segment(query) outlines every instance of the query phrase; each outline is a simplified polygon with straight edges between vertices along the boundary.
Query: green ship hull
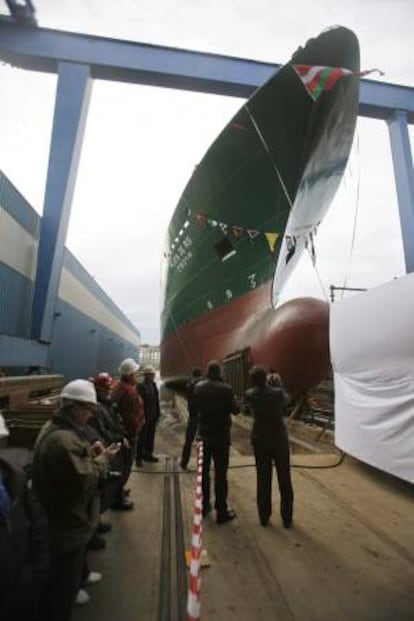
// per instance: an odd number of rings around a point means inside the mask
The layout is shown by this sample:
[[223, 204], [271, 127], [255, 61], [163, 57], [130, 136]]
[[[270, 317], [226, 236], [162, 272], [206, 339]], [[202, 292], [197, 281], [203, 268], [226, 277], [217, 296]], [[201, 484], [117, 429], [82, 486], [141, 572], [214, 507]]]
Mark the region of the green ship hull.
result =
[[[192, 367], [205, 365], [209, 359], [223, 360], [239, 352], [246, 352], [247, 363], [260, 363], [278, 368], [293, 393], [300, 392], [319, 380], [329, 367], [328, 334], [328, 309], [325, 303], [311, 299], [297, 300], [277, 308], [278, 297], [305, 246], [312, 244], [312, 236], [325, 214], [340, 183], [351, 149], [358, 109], [359, 69], [359, 48], [357, 39], [351, 31], [338, 27], [323, 33], [295, 53], [290, 62], [281, 69], [262, 87], [257, 90], [219, 135], [195, 170], [184, 191], [170, 223], [164, 255], [164, 298], [162, 316], [161, 373], [165, 379], [188, 376]], [[317, 67], [348, 70], [333, 85], [326, 82], [327, 69], [322, 72], [319, 85]], [[298, 71], [308, 67], [320, 92], [309, 93]]]

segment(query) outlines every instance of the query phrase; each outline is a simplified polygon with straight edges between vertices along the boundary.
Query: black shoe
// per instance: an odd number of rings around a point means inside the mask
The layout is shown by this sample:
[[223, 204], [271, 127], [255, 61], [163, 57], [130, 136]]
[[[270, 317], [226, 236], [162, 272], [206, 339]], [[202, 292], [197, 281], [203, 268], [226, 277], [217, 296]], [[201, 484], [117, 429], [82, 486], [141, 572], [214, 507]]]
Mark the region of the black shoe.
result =
[[156, 463], [154, 462], [159, 462], [159, 459], [155, 456], [153, 455], [143, 456], [143, 460], [147, 462], [151, 462]]
[[202, 517], [204, 518], [211, 512], [212, 508], [211, 504], [209, 502], [207, 505], [203, 507], [202, 512]]
[[236, 518], [237, 515], [235, 511], [231, 510], [230, 510], [225, 513], [217, 515], [217, 524], [223, 524], [227, 522], [231, 521]]
[[110, 523], [100, 522], [99, 522], [96, 532], [100, 534], [104, 534], [109, 532], [112, 530], [112, 526]]
[[270, 518], [260, 518], [260, 524], [265, 527], [268, 525], [269, 519]]
[[132, 510], [134, 507], [134, 503], [131, 501], [124, 499], [123, 501], [115, 503], [111, 505], [111, 509], [117, 511], [125, 511]]
[[283, 527], [286, 529], [287, 529], [291, 528], [292, 524], [292, 518], [282, 518]]
[[142, 459], [138, 458], [140, 459], [136, 459], [135, 463], [137, 467], [143, 467], [144, 464], [143, 463]]
[[105, 548], [106, 547], [106, 543], [105, 539], [96, 533], [94, 533], [87, 545], [88, 550], [100, 550]]
[[180, 468], [183, 470], [187, 470], [187, 464], [185, 464], [182, 460], [180, 463]]

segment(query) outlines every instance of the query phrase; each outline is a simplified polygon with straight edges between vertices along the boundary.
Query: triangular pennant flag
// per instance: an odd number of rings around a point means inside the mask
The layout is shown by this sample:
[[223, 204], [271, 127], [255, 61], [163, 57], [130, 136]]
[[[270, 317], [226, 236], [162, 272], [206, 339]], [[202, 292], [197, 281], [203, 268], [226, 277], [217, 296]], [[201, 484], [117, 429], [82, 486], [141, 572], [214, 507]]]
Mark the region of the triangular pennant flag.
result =
[[224, 235], [227, 234], [228, 226], [227, 224], [220, 222], [218, 222], [218, 225]]
[[253, 240], [259, 235], [260, 235], [260, 231], [247, 229], [247, 233], [250, 239]]
[[207, 223], [207, 219], [205, 215], [198, 213], [195, 215], [197, 221], [200, 226], [205, 226]]
[[269, 233], [265, 233], [265, 235], [271, 251], [273, 252], [278, 238], [280, 234], [276, 233], [268, 232]]
[[232, 226], [231, 229], [236, 238], [239, 238], [243, 236], [244, 230], [242, 227], [238, 226]]

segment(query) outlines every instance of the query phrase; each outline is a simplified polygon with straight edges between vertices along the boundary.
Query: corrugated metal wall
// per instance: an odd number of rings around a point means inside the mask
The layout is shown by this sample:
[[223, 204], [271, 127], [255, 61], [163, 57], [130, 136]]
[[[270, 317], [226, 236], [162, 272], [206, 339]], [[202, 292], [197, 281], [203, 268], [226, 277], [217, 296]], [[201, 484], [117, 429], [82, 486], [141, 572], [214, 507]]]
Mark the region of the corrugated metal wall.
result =
[[[0, 333], [12, 336], [19, 336], [25, 338], [30, 338], [31, 316], [34, 283], [8, 266], [0, 262]], [[1, 242], [1, 227], [0, 229], [0, 244]]]
[[[126, 357], [139, 358], [139, 332], [132, 323], [113, 302], [71, 253], [66, 249], [64, 260], [65, 286], [60, 288], [55, 314], [52, 341], [49, 352], [49, 369], [55, 373], [62, 373], [68, 381], [76, 377], [87, 377], [101, 371], [115, 374], [122, 359]], [[0, 170], [0, 333], [30, 339], [31, 318], [36, 255], [40, 226], [40, 217]]]

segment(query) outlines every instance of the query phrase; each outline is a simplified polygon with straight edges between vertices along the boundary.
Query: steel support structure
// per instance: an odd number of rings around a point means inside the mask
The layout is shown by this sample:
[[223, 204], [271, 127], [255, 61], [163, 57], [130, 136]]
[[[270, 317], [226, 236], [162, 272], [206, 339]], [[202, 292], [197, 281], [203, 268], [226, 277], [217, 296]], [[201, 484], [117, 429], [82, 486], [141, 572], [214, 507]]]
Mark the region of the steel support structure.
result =
[[[78, 162], [87, 111], [91, 78], [149, 85], [247, 98], [278, 69], [279, 65], [180, 49], [105, 38], [36, 27], [0, 18], [0, 60], [25, 69], [59, 74], [41, 233], [33, 310], [33, 338], [48, 343], [52, 338], [53, 315], [56, 302], [65, 241]], [[359, 114], [365, 117], [386, 120], [389, 126], [402, 229], [407, 273], [414, 270], [414, 177], [407, 125], [414, 122], [414, 89], [397, 85], [361, 80]]]
[[392, 154], [398, 201], [404, 253], [405, 263], [407, 273], [414, 272], [414, 184], [413, 163], [407, 124], [407, 115], [406, 111], [400, 110], [395, 110], [388, 120], [388, 124]]
[[48, 168], [42, 220], [41, 224], [32, 318], [32, 337], [44, 342], [51, 342], [53, 322], [66, 238], [75, 183], [90, 97], [90, 70], [88, 65], [60, 62], [58, 66], [58, 79]]

